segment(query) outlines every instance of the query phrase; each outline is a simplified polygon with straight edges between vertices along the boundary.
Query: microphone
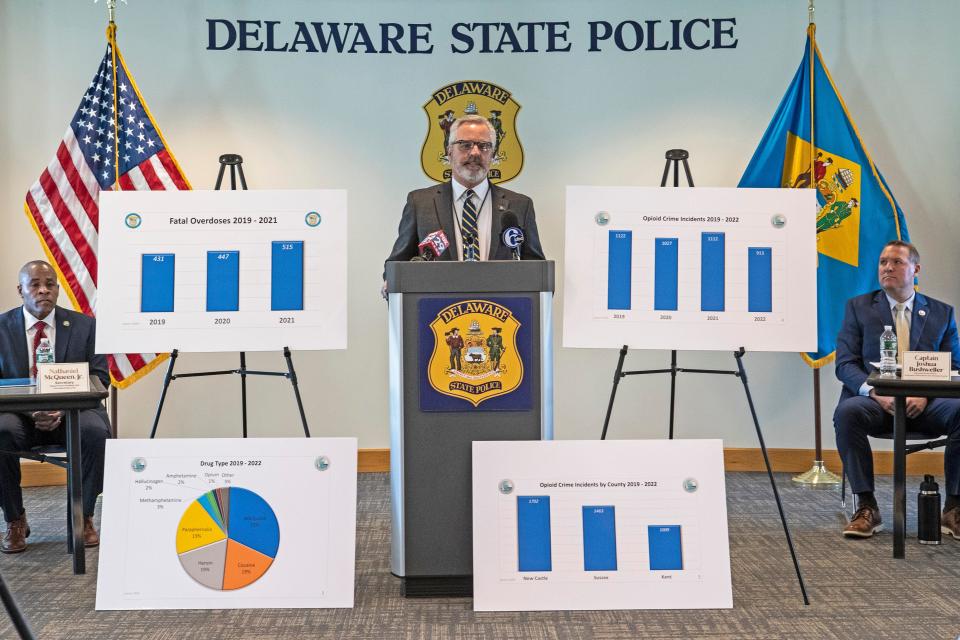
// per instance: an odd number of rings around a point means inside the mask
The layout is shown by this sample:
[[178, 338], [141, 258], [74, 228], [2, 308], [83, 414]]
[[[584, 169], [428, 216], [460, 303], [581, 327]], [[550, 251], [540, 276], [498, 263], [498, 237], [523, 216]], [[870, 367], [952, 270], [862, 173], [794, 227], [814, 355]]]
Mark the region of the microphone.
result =
[[465, 261], [477, 261], [478, 259], [473, 251], [474, 235], [467, 231], [462, 232], [462, 240], [465, 251], [464, 257]]
[[525, 240], [523, 232], [519, 225], [519, 221], [516, 215], [512, 211], [507, 211], [501, 215], [501, 221], [503, 229], [501, 233], [501, 242], [512, 251], [513, 256], [513, 260], [520, 260], [521, 247]]
[[427, 235], [418, 245], [419, 256], [413, 260], [420, 261], [432, 261], [440, 257], [449, 245], [447, 238], [443, 230], [437, 230]]

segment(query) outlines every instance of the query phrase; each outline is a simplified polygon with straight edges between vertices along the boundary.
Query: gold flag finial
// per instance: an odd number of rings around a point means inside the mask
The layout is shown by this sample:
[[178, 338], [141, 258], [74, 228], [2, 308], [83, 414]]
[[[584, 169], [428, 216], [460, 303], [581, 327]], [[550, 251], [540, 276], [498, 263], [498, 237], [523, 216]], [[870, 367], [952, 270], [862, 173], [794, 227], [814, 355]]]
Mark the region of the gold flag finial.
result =
[[[117, 0], [105, 0], [106, 5], [108, 13], [108, 22], [112, 25], [115, 21], [115, 13], [117, 2]], [[122, 0], [124, 4], [127, 4], [127, 0]], [[100, 1], [98, 0], [94, 0], [94, 4]]]

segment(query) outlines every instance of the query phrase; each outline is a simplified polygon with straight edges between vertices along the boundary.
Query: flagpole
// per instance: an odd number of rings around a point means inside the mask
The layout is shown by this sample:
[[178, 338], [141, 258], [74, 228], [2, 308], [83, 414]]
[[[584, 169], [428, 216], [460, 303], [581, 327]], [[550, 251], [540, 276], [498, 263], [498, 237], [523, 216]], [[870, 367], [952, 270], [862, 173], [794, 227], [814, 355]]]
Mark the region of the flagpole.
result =
[[[116, 35], [117, 28], [114, 20], [115, 16], [116, 0], [106, 0], [108, 15], [108, 23], [106, 31], [107, 40], [111, 50], [112, 68], [114, 147], [114, 161], [115, 179], [112, 190], [120, 190], [119, 145], [119, 121], [120, 113], [118, 108], [117, 65], [118, 61]], [[117, 387], [111, 384], [110, 389], [110, 420], [112, 435], [116, 438], [118, 429], [118, 392]]]
[[[807, 488], [831, 488], [841, 483], [840, 477], [827, 469], [823, 461], [820, 383], [820, 368], [815, 366], [812, 370], [813, 379], [814, 420], [815, 434], [815, 458], [812, 466], [808, 471], [793, 477], [793, 481]], [[816, 155], [815, 120], [815, 32], [816, 28], [814, 0], [808, 0], [808, 68], [810, 115], [810, 160], [809, 171], [810, 181], [809, 188], [817, 189], [817, 185], [815, 169]]]

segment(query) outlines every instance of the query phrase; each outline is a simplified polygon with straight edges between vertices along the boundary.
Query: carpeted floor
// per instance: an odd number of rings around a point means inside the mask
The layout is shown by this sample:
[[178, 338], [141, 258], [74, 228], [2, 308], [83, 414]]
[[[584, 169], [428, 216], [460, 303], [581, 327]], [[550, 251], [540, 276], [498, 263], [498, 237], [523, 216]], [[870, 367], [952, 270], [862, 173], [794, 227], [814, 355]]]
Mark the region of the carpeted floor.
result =
[[[727, 482], [734, 603], [733, 610], [677, 611], [594, 611], [522, 613], [473, 613], [471, 599], [401, 599], [398, 580], [389, 574], [389, 482], [387, 474], [360, 474], [358, 499], [356, 602], [353, 610], [267, 610], [95, 612], [97, 552], [88, 553], [88, 574], [74, 577], [65, 547], [64, 489], [56, 487], [26, 490], [26, 506], [33, 532], [27, 553], [0, 557], [0, 569], [39, 638], [203, 639], [296, 638], [378, 639], [383, 638], [494, 640], [504, 638], [530, 640], [567, 639], [664, 638], [957, 639], [960, 635], [960, 542], [947, 539], [941, 547], [922, 547], [915, 542], [915, 494], [919, 478], [909, 478], [907, 560], [892, 559], [892, 534], [888, 531], [864, 541], [842, 540], [837, 493], [796, 488], [785, 473], [778, 479], [812, 604], [804, 607], [765, 474], [728, 473]], [[881, 478], [877, 493], [885, 523], [892, 522], [890, 478]], [[0, 638], [15, 637], [10, 623], [0, 619]]]

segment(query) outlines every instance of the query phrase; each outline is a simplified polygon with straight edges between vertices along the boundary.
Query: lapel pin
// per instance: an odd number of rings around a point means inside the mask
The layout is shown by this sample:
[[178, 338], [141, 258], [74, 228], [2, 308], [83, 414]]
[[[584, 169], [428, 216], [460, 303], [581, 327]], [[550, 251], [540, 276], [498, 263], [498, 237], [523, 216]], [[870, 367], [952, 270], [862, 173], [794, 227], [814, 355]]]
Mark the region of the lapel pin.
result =
[[921, 317], [923, 317], [926, 315], [926, 311], [922, 309], [918, 311], [918, 315]]
[[69, 327], [70, 325], [70, 321], [68, 320], [64, 320], [61, 324], [65, 327]]

